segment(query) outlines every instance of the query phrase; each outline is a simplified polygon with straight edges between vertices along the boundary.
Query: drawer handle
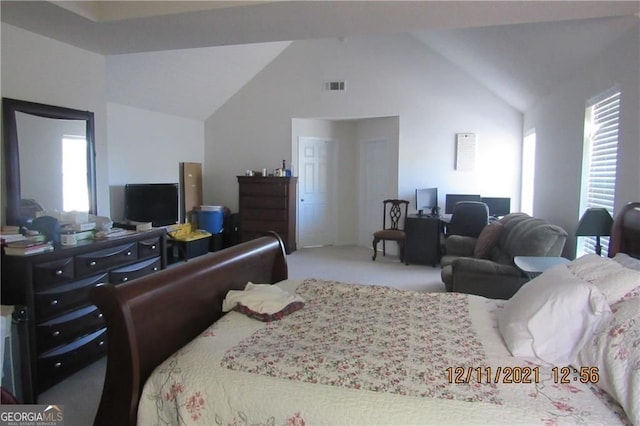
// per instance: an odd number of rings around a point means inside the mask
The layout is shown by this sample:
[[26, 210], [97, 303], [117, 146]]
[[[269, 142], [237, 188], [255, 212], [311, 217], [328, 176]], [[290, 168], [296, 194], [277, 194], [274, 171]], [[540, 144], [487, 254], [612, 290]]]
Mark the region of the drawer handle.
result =
[[55, 273], [56, 276], [59, 276], [63, 274], [63, 270], [59, 269], [60, 270], [56, 270]]
[[104, 343], [104, 341], [99, 341], [98, 346], [100, 347], [104, 346], [105, 341]]
[[97, 316], [98, 319], [102, 319], [103, 318], [103, 314], [101, 313], [100, 312]]
[[122, 282], [127, 282], [128, 281], [128, 277], [123, 277], [122, 280]]
[[150, 247], [152, 251], [153, 250], [156, 250], [156, 245], [155, 244]]
[[63, 365], [62, 364], [61, 362], [57, 362], [54, 364], [54, 368], [59, 368]]
[[158, 271], [158, 267], [154, 267], [153, 269], [154, 273], [156, 271]]
[[52, 337], [56, 337], [60, 335], [60, 331], [57, 330], [52, 333]]
[[58, 300], [56, 299], [55, 299], [51, 301], [50, 304], [52, 306], [54, 306], [58, 304]]
[[132, 252], [131, 251], [127, 251], [125, 255], [126, 256], [131, 256], [132, 254]]
[[97, 265], [97, 262], [95, 261], [91, 261], [90, 263], [89, 261], [89, 266], [92, 267]]

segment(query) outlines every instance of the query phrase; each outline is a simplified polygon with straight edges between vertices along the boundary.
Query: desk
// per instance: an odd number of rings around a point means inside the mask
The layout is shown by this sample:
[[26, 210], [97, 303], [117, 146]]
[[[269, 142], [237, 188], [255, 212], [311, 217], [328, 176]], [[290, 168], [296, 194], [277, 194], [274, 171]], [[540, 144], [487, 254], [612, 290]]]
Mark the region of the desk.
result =
[[543, 272], [552, 267], [561, 264], [566, 264], [570, 260], [562, 257], [527, 256], [515, 256], [514, 261], [515, 265], [532, 279]]
[[421, 264], [434, 266], [440, 262], [440, 218], [437, 216], [434, 217], [425, 215], [421, 216], [415, 215], [409, 215], [405, 221], [405, 235], [406, 233], [404, 260], [406, 264]]

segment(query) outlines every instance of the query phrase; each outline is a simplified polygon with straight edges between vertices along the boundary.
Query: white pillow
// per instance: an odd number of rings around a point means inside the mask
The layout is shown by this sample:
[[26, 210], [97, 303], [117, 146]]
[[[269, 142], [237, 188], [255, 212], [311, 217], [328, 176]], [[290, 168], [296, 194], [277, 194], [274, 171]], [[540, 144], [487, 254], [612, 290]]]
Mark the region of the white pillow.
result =
[[598, 367], [599, 379], [596, 385], [613, 397], [624, 409], [632, 424], [640, 425], [640, 298], [632, 298], [613, 305], [613, 318], [597, 331], [587, 342], [578, 354], [577, 362], [574, 367], [586, 366], [591, 367]]
[[617, 253], [612, 259], [617, 262], [623, 266], [628, 268], [640, 271], [640, 259], [633, 258], [625, 253]]
[[498, 317], [498, 326], [504, 340], [512, 355], [538, 363], [565, 365], [574, 361], [579, 351], [597, 327], [611, 316], [611, 310], [604, 295], [596, 287], [585, 282], [571, 273], [565, 265], [558, 265], [548, 270], [523, 286], [505, 305]]
[[603, 257], [593, 254], [589, 254], [581, 257], [567, 264], [567, 267], [578, 277], [598, 287], [607, 298], [610, 305], [618, 302], [626, 298], [635, 297], [640, 291], [640, 271], [631, 269], [624, 266], [610, 258]]

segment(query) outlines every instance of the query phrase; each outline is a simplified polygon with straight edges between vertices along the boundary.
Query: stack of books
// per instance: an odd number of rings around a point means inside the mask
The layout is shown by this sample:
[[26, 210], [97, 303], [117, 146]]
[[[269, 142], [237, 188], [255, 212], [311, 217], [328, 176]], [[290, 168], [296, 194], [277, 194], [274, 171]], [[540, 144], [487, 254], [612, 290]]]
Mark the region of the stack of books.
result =
[[3, 225], [0, 229], [0, 244], [5, 245], [8, 243], [25, 239], [25, 236], [21, 234], [19, 226], [15, 226]]
[[71, 230], [77, 232], [84, 232], [93, 230], [97, 227], [95, 222], [85, 222], [83, 223], [70, 224], [66, 226]]
[[7, 243], [4, 248], [5, 255], [17, 256], [21, 256], [42, 253], [52, 251], [54, 250], [54, 246], [49, 242], [44, 242], [27, 239]]
[[115, 227], [105, 231], [99, 231], [95, 233], [95, 238], [98, 239], [113, 238], [125, 236], [135, 233], [137, 231], [120, 228]]
[[79, 231], [75, 228], [72, 226], [66, 226], [62, 227], [62, 232], [67, 233], [73, 233], [75, 237], [76, 241], [86, 240], [95, 238], [94, 237], [94, 235], [96, 231], [93, 228], [89, 230]]
[[114, 223], [114, 227], [122, 229], [130, 230], [139, 232], [143, 231], [152, 230], [152, 222], [145, 222], [130, 220], [125, 220], [123, 221]]

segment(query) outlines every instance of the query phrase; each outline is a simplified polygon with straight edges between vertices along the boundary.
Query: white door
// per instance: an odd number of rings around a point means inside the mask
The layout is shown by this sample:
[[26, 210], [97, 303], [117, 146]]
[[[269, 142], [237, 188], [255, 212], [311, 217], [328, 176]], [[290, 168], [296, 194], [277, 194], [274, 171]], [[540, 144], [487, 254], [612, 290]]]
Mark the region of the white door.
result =
[[304, 247], [327, 245], [333, 244], [335, 240], [336, 218], [336, 208], [334, 184], [334, 156], [335, 145], [333, 141], [318, 138], [306, 137], [300, 137], [298, 141], [298, 210], [299, 246]]
[[361, 191], [362, 197], [360, 201], [361, 215], [361, 220], [359, 224], [359, 245], [370, 247], [373, 239], [373, 233], [383, 227], [383, 199], [392, 198], [394, 192], [390, 177], [390, 142], [386, 140], [373, 140], [361, 142], [360, 168], [361, 172]]

